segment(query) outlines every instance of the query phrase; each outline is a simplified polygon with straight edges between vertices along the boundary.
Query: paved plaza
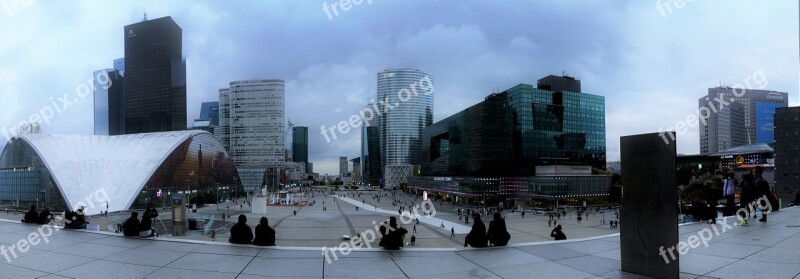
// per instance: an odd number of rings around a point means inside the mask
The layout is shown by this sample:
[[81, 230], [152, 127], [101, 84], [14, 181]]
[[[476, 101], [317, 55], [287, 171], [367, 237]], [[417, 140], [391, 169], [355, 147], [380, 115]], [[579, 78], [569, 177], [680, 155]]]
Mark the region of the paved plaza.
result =
[[[264, 248], [244, 245], [232, 245], [222, 241], [215, 242], [166, 238], [146, 239], [126, 238], [110, 232], [58, 231], [50, 232], [50, 228], [24, 224], [13, 221], [0, 221], [0, 243], [6, 252], [13, 247], [16, 254], [6, 253], [9, 258], [0, 258], [0, 268], [4, 278], [256, 278], [282, 277], [333, 278], [483, 278], [641, 278], [620, 271], [619, 234], [555, 242], [516, 243], [507, 247], [478, 249], [468, 248], [405, 248], [399, 251], [386, 251], [376, 248], [354, 250], [350, 253], [324, 256], [319, 247], [291, 247], [279, 242], [281, 246]], [[733, 226], [726, 229], [719, 225], [708, 246], [691, 249], [680, 258], [681, 278], [800, 278], [800, 209], [790, 208], [771, 214], [769, 223], [752, 222], [748, 227]], [[712, 226], [704, 222], [680, 226], [681, 240], [686, 241]], [[23, 240], [39, 240], [34, 244]]]

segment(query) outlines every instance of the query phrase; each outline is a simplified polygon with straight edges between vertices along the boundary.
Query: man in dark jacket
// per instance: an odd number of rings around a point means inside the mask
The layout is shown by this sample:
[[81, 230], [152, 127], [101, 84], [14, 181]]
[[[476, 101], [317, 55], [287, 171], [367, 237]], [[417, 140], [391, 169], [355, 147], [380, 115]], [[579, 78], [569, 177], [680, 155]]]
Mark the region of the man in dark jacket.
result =
[[40, 214], [38, 218], [38, 224], [47, 224], [51, 218], [51, 213], [47, 207], [45, 207], [45, 208]]
[[246, 224], [247, 220], [246, 216], [242, 214], [243, 215], [239, 215], [237, 224], [233, 225], [230, 230], [230, 235], [229, 242], [236, 244], [252, 244], [253, 234], [252, 229]]
[[36, 209], [36, 205], [31, 205], [31, 209], [24, 215], [24, 217], [21, 221], [21, 222], [26, 223], [38, 223], [38, 219], [39, 215]]
[[489, 227], [487, 232], [487, 236], [491, 244], [495, 246], [505, 246], [510, 239], [510, 235], [507, 230], [505, 220], [501, 216], [500, 212], [495, 212], [493, 215], [493, 220], [489, 222]]
[[267, 217], [262, 217], [259, 224], [255, 227], [255, 237], [252, 244], [259, 246], [275, 246], [275, 234], [276, 234], [275, 230], [270, 227], [269, 226]]
[[761, 205], [762, 201], [759, 200], [759, 204], [758, 206], [762, 208], [762, 218], [758, 220], [761, 222], [767, 222], [767, 214], [773, 209], [777, 208], [777, 203], [773, 203], [773, 197], [768, 182], [762, 177], [763, 173], [763, 168], [760, 166], [756, 166], [754, 173], [756, 177], [756, 190], [757, 194], [756, 199], [762, 198], [766, 198], [766, 205]]
[[138, 219], [138, 213], [136, 212], [131, 212], [131, 217], [125, 221], [122, 227], [123, 229], [124, 236], [139, 236], [140, 221]]

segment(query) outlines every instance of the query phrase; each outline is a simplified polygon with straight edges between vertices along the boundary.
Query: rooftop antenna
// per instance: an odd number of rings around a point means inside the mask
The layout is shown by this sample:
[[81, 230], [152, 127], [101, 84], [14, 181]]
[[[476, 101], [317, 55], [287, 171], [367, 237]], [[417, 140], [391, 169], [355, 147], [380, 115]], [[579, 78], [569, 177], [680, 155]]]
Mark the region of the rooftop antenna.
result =
[[147, 21], [148, 20], [147, 15], [146, 9], [143, 8], [143, 21]]

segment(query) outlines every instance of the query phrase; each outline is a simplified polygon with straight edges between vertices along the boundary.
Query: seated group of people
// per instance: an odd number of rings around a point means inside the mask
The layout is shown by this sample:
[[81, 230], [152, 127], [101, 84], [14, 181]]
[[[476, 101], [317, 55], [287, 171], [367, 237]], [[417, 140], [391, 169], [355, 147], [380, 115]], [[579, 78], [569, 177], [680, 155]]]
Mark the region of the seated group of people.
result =
[[40, 213], [38, 213], [35, 205], [32, 205], [30, 210], [25, 214], [21, 222], [25, 223], [40, 224], [47, 224], [52, 217], [50, 216], [52, 215], [48, 208], [46, 208]]
[[[85, 215], [82, 208], [75, 211], [69, 211], [65, 212], [64, 217], [64, 228], [69, 229], [86, 229], [88, 223], [85, 218]], [[38, 224], [48, 224], [50, 220], [54, 220], [53, 215], [47, 207], [41, 213], [37, 212], [36, 206], [32, 205], [30, 210], [25, 214], [21, 222], [25, 223]]]
[[510, 239], [510, 235], [507, 230], [505, 221], [499, 212], [495, 212], [493, 215], [494, 220], [490, 221], [488, 231], [483, 223], [479, 214], [473, 214], [474, 223], [471, 230], [466, 237], [464, 246], [479, 247], [487, 247], [488, 245], [499, 246], [505, 246]]
[[139, 221], [138, 216], [138, 212], [131, 212], [131, 217], [125, 221], [121, 228], [121, 229], [125, 237], [126, 236], [153, 237], [154, 236], [158, 237], [158, 233], [152, 226], [152, 220], [158, 216], [158, 212], [152, 206], [148, 206], [148, 208], [144, 211], [141, 222]]
[[247, 224], [247, 218], [244, 214], [238, 216], [238, 222], [231, 227], [229, 242], [236, 244], [253, 244], [259, 246], [275, 246], [275, 230], [270, 227], [269, 226], [267, 217], [261, 217], [259, 224], [255, 227], [255, 238], [251, 228]]

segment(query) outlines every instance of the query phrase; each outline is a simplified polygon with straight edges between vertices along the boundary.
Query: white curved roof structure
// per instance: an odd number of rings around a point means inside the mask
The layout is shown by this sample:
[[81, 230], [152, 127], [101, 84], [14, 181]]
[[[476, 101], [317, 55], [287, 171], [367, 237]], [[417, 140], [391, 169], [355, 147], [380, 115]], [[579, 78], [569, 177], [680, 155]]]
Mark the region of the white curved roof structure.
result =
[[85, 212], [90, 215], [100, 213], [106, 209], [106, 198], [107, 196], [110, 211], [126, 210], [130, 207], [151, 176], [175, 149], [193, 136], [208, 132], [196, 130], [112, 136], [60, 135], [45, 135], [37, 134], [19, 135], [19, 139], [24, 140], [34, 149], [49, 170], [65, 201], [73, 211], [77, 205], [86, 205]]

